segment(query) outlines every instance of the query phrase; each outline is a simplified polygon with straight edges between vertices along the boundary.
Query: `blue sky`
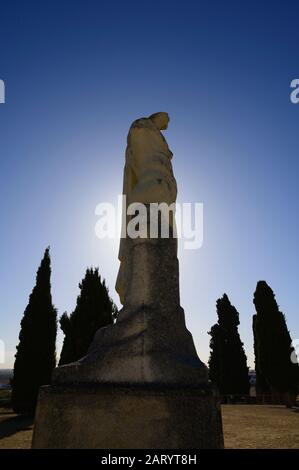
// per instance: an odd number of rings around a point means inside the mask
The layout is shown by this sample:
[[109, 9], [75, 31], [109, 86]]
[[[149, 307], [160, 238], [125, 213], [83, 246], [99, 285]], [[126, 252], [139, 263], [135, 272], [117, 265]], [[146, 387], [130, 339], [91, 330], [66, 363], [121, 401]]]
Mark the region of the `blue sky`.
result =
[[[6, 103], [0, 106], [0, 207], [1, 213], [0, 276], [0, 337], [6, 344], [6, 361], [1, 367], [11, 367], [19, 332], [19, 324], [35, 279], [35, 274], [45, 247], [51, 245], [53, 300], [60, 314], [74, 309], [80, 281], [87, 266], [98, 265], [109, 286], [112, 297], [117, 300], [114, 288], [118, 267], [118, 240], [98, 240], [95, 235], [95, 206], [102, 201], [115, 202], [121, 190], [126, 137], [130, 123], [135, 119], [161, 110], [170, 113], [171, 123], [165, 135], [174, 154], [173, 164], [179, 190], [179, 202], [204, 202], [204, 244], [198, 251], [187, 251], [180, 247], [181, 302], [200, 357], [206, 362], [209, 354], [209, 338], [207, 332], [216, 319], [215, 302], [225, 291], [240, 313], [240, 331], [251, 367], [253, 363], [251, 320], [254, 309], [252, 298], [257, 280], [264, 279], [270, 284], [286, 317], [293, 338], [299, 338], [298, 307], [299, 301], [298, 226], [298, 139], [299, 105], [292, 104], [289, 97], [291, 80], [299, 77], [298, 49], [299, 37], [298, 21], [299, 7], [297, 2], [252, 1], [248, 2], [158, 1], [147, 2], [49, 1], [41, 2], [1, 1], [0, 10], [0, 77], [6, 84]], [[58, 350], [63, 337], [59, 333]]]

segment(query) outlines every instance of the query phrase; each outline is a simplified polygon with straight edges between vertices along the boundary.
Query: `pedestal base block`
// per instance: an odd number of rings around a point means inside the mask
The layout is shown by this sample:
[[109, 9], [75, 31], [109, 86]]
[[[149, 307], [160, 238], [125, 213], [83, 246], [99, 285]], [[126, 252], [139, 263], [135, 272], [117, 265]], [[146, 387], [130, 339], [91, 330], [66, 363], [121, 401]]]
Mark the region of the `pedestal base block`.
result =
[[40, 390], [32, 448], [83, 449], [87, 448], [98, 449], [190, 449], [223, 448], [223, 440], [220, 409], [210, 388], [156, 387], [147, 385], [141, 386], [91, 385], [44, 386]]

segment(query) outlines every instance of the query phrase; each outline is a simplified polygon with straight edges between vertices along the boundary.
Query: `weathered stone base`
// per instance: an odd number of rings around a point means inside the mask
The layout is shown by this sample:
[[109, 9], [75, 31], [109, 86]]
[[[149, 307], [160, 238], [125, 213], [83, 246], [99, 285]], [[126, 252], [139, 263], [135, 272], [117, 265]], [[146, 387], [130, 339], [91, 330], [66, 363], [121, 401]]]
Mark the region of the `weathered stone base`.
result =
[[191, 334], [186, 328], [183, 309], [178, 307], [166, 315], [161, 308], [144, 306], [136, 310], [122, 309], [116, 324], [98, 330], [86, 356], [76, 362], [57, 367], [53, 372], [52, 383], [56, 385], [83, 384], [89, 383], [94, 384], [149, 384], [170, 386], [181, 385], [195, 386], [208, 384], [207, 368], [198, 358]]
[[88, 385], [45, 386], [41, 388], [36, 416], [32, 448], [56, 448], [72, 449], [76, 448], [111, 449], [185, 449], [223, 448], [223, 439], [220, 409], [210, 388], [155, 387], [147, 385], [142, 386]]

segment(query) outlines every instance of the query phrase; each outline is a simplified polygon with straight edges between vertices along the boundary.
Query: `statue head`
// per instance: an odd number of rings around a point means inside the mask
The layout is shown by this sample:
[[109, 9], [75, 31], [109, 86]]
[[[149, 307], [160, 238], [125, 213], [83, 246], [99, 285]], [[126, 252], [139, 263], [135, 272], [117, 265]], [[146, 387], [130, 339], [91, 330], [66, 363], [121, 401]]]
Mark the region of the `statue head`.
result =
[[158, 129], [162, 130], [166, 130], [168, 128], [168, 124], [170, 120], [168, 113], [164, 112], [158, 112], [149, 116], [149, 119], [154, 122], [154, 123]]

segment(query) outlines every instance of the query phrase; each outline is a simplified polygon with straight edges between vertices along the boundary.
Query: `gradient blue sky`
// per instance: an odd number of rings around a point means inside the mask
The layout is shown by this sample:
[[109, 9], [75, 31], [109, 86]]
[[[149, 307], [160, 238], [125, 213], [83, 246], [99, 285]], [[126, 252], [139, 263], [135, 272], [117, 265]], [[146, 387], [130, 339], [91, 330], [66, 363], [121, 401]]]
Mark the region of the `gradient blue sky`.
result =
[[[6, 104], [0, 106], [0, 187], [1, 233], [0, 256], [0, 338], [6, 342], [6, 361], [1, 367], [12, 367], [19, 330], [19, 324], [35, 279], [35, 273], [46, 246], [51, 244], [53, 300], [60, 313], [74, 309], [80, 281], [88, 265], [99, 266], [116, 301], [114, 286], [118, 268], [118, 240], [98, 240], [95, 235], [95, 207], [100, 201], [114, 202], [121, 191], [126, 137], [129, 125], [134, 119], [162, 110], [168, 111], [171, 118], [170, 128], [165, 135], [174, 154], [173, 165], [179, 188], [179, 202], [199, 201], [204, 203], [204, 245], [199, 251], [180, 250], [181, 302], [200, 357], [206, 362], [209, 354], [209, 338], [207, 332], [216, 319], [215, 302], [225, 291], [240, 313], [240, 331], [251, 367], [253, 363], [251, 320], [254, 309], [252, 298], [257, 281], [264, 278], [275, 291], [278, 303], [286, 315], [292, 338], [299, 338], [298, 307], [299, 303], [298, 222], [298, 138], [299, 106], [290, 102], [290, 81], [299, 77], [298, 47], [299, 41], [298, 2], [251, 1], [247, 2], [159, 1], [48, 1], [40, 2], [11, 0], [0, 3], [0, 77], [6, 83]], [[62, 336], [60, 332], [58, 346], [60, 350]]]

